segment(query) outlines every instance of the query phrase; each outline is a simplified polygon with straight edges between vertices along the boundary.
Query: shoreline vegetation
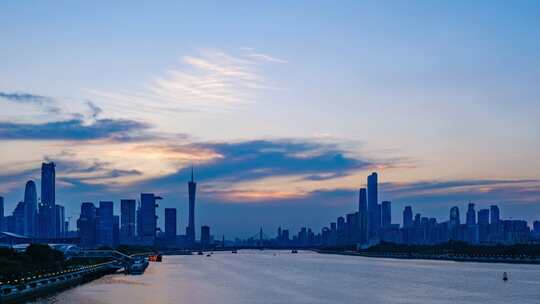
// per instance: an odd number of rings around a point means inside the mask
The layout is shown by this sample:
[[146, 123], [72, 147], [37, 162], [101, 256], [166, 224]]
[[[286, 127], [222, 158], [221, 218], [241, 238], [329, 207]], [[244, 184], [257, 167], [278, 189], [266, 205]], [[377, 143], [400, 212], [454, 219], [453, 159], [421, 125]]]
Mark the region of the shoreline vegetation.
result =
[[465, 242], [455, 241], [433, 245], [412, 245], [389, 243], [384, 242], [365, 249], [358, 250], [352, 246], [332, 247], [326, 247], [315, 250], [317, 252], [323, 254], [334, 254], [381, 258], [408, 259], [440, 260], [464, 262], [500, 263], [523, 264], [540, 264], [540, 244], [490, 245], [472, 245]]
[[29, 299], [50, 294], [75, 286], [102, 276], [108, 274], [118, 271], [113, 262], [107, 259], [67, 259], [62, 252], [56, 250], [45, 244], [31, 244], [24, 251], [20, 252], [10, 248], [0, 248], [0, 303], [17, 303]]

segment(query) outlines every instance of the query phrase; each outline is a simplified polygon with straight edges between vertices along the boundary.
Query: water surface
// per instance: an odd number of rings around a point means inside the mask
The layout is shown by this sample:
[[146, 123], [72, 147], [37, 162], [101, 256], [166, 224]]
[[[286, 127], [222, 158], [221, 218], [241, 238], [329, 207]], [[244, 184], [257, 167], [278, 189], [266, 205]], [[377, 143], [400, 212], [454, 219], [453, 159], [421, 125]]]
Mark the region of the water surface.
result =
[[[222, 304], [237, 303], [456, 303], [540, 303], [540, 265], [465, 263], [442, 261], [385, 259], [320, 254], [309, 252], [291, 254], [287, 251], [240, 251], [236, 255], [228, 252], [217, 252], [210, 257], [202, 256], [164, 256], [163, 263], [151, 263], [145, 274], [140, 276], [110, 275], [94, 281], [37, 301], [39, 303], [75, 303], [80, 304], [127, 303], [131, 304], [148, 303], [218, 303]], [[501, 274], [508, 271], [510, 280], [503, 283]]]

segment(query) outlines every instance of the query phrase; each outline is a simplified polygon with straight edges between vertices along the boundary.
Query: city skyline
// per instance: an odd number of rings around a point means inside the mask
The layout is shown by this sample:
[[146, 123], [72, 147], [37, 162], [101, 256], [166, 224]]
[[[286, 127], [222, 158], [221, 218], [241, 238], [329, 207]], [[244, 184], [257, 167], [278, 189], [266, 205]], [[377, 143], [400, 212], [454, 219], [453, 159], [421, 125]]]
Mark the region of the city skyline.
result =
[[[210, 225], [214, 234], [249, 236], [262, 225], [271, 231], [285, 224], [294, 232], [304, 226], [325, 227], [329, 219], [351, 212], [352, 204], [358, 204], [358, 188], [367, 187], [365, 177], [375, 171], [384, 176], [378, 201], [392, 201], [391, 216], [396, 220], [405, 206], [412, 205], [416, 211], [443, 219], [452, 206], [459, 205], [463, 217], [470, 201], [481, 209], [497, 204], [507, 217], [525, 218], [530, 224], [540, 212], [539, 95], [540, 64], [538, 60], [540, 7], [534, 2], [509, 3], [504, 1], [431, 3], [347, 2], [338, 6], [328, 3], [164, 3], [160, 6], [120, 2], [87, 3], [0, 3], [0, 33], [8, 43], [0, 45], [0, 186], [0, 196], [4, 197], [6, 213], [11, 213], [26, 196], [25, 183], [32, 179], [42, 200], [40, 162], [56, 162], [55, 204], [63, 206], [40, 220], [52, 221], [64, 211], [73, 228], [81, 202], [115, 201], [115, 214], [120, 214], [120, 199], [138, 199], [140, 192], [161, 195], [160, 209], [179, 207], [179, 234], [187, 225], [189, 195], [184, 186], [193, 164], [197, 173], [197, 223]], [[32, 185], [28, 186], [28, 201], [33, 201]], [[33, 202], [20, 208], [34, 210]], [[164, 227], [162, 214], [158, 226]]]
[[[56, 199], [55, 162], [43, 163], [41, 167], [41, 193], [46, 199], [37, 198], [35, 181], [30, 180], [25, 183], [24, 200], [20, 201], [10, 216], [5, 215], [4, 198], [0, 195], [0, 231], [6, 231], [37, 239], [60, 239], [77, 237], [82, 248], [100, 246], [115, 247], [121, 244], [156, 245], [174, 247], [193, 246], [198, 243], [205, 247], [213, 240], [208, 223], [199, 226], [201, 232], [199, 242], [196, 237], [196, 196], [197, 186], [192, 165], [188, 182], [188, 217], [184, 235], [178, 234], [179, 220], [177, 213], [181, 206], [159, 209], [158, 200], [164, 199], [153, 193], [140, 192], [140, 200], [121, 198], [119, 206], [112, 201], [102, 200], [95, 204], [87, 201], [81, 203], [75, 229], [70, 229], [69, 216], [66, 221], [64, 205], [55, 204]], [[402, 213], [402, 222], [396, 221], [392, 214], [392, 202], [387, 200], [379, 201], [379, 174], [373, 171], [367, 178], [366, 186], [358, 190], [356, 203], [352, 203], [353, 212], [338, 216], [336, 221], [319, 229], [298, 223], [301, 226], [297, 235], [287, 227], [278, 223], [278, 234], [274, 240], [278, 245], [293, 244], [304, 246], [323, 245], [351, 245], [368, 246], [382, 241], [398, 243], [425, 244], [443, 243], [449, 240], [462, 240], [473, 244], [484, 243], [505, 243], [526, 242], [537, 238], [540, 234], [540, 220], [536, 219], [531, 223], [521, 219], [503, 218], [497, 205], [493, 205], [476, 211], [474, 203], [467, 203], [467, 211], [460, 214], [458, 206], [452, 206], [449, 211], [450, 218], [442, 219], [419, 213], [413, 214], [412, 205], [404, 206]], [[158, 223], [159, 213], [164, 213], [164, 220], [160, 226]], [[263, 236], [263, 227], [260, 225], [259, 238]], [[224, 241], [226, 236], [222, 231], [221, 235]], [[250, 227], [245, 227], [244, 234]], [[238, 235], [231, 238], [238, 240]]]

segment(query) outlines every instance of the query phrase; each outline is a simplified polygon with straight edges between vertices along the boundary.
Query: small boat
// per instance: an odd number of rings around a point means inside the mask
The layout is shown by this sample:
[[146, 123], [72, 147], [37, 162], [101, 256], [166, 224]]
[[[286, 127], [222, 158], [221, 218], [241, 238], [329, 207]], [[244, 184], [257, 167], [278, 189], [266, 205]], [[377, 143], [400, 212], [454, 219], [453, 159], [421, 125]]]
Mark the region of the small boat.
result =
[[508, 281], [508, 276], [507, 272], [504, 272], [503, 275], [503, 281]]
[[295, 249], [294, 249], [290, 252], [293, 254], [297, 254], [299, 252]]
[[237, 250], [232, 250], [232, 253], [235, 254], [237, 253]]
[[148, 260], [151, 262], [162, 262], [162, 255], [160, 254], [156, 254], [154, 255], [150, 255], [148, 256]]
[[211, 257], [211, 254], [207, 254], [206, 257]]
[[202, 251], [198, 251], [197, 255], [198, 254], [199, 255], [203, 255], [203, 252]]

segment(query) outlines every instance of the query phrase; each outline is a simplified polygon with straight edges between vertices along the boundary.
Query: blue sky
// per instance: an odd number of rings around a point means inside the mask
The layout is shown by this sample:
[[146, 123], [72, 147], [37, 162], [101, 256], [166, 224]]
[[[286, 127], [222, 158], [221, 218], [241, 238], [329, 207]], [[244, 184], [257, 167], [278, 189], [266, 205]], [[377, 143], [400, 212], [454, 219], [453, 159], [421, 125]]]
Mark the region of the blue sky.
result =
[[374, 169], [380, 173], [384, 198], [394, 202], [393, 218], [400, 223], [402, 206], [412, 204], [414, 210], [444, 220], [451, 205], [465, 206], [470, 200], [482, 206], [499, 203], [504, 217], [540, 218], [540, 134], [540, 86], [540, 5], [535, 1], [459, 1], [437, 2], [427, 1], [257, 2], [240, 1], [187, 3], [167, 2], [58, 2], [12, 2], [0, 3], [0, 193], [6, 198], [9, 213], [22, 196], [26, 179], [39, 179], [40, 161], [51, 160], [58, 162], [58, 200], [76, 218], [80, 202], [135, 197], [142, 191], [164, 194], [162, 207], [179, 206], [181, 227], [185, 226], [187, 169], [194, 163], [200, 183], [200, 224], [210, 224], [217, 235], [249, 235], [261, 224], [271, 232], [279, 225], [295, 229], [308, 224], [317, 229], [337, 216], [355, 209], [356, 189], [365, 185], [365, 177]]

